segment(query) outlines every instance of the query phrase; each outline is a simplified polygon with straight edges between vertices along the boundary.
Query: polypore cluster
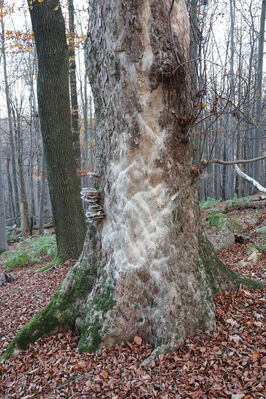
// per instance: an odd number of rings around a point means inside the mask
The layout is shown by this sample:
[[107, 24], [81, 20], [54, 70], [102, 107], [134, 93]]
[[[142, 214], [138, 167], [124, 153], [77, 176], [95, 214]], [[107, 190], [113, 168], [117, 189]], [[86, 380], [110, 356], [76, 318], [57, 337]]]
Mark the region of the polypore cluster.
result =
[[[88, 188], [83, 188], [81, 192], [81, 196], [82, 200], [88, 202], [88, 208], [86, 212], [86, 217], [89, 223], [99, 222], [100, 221], [104, 218], [105, 214], [103, 209], [99, 203], [98, 203], [100, 198], [100, 194], [96, 189], [91, 187], [86, 187]], [[93, 177], [99, 177], [94, 173], [89, 171], [88, 176]]]

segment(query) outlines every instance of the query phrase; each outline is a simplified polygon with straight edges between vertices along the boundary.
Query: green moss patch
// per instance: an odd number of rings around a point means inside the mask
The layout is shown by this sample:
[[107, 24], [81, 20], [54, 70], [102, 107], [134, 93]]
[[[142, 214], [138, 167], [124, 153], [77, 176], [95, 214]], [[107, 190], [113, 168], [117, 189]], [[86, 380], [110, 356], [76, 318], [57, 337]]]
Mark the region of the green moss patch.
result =
[[79, 341], [78, 348], [80, 352], [88, 351], [90, 353], [94, 352], [98, 350], [102, 342], [102, 337], [107, 333], [108, 329], [104, 324], [106, 317], [107, 312], [115, 306], [116, 302], [113, 297], [114, 291], [114, 281], [110, 279], [107, 280], [106, 277], [103, 277], [102, 282], [100, 286], [93, 296], [86, 318], [83, 323], [81, 330], [81, 336]]
[[73, 274], [73, 281], [71, 285], [64, 294], [61, 294], [60, 287], [57, 291], [49, 304], [44, 309], [44, 310], [36, 314], [26, 325], [22, 327], [8, 346], [5, 353], [0, 360], [2, 361], [11, 357], [15, 349], [26, 349], [30, 343], [34, 343], [38, 338], [52, 334], [59, 331], [74, 327], [75, 319], [80, 315], [80, 302], [85, 299], [91, 290], [96, 278], [97, 265], [95, 261], [88, 267], [81, 265], [74, 270], [73, 269], [69, 272]]
[[208, 282], [212, 290], [213, 296], [214, 296], [227, 290], [233, 290], [237, 289], [242, 285], [255, 289], [256, 288], [262, 288], [263, 286], [260, 282], [250, 279], [244, 277], [236, 273], [229, 268], [220, 261], [215, 252], [215, 251], [209, 241], [201, 234], [199, 236], [199, 253], [200, 257], [197, 263], [199, 269], [203, 267], [205, 271]]

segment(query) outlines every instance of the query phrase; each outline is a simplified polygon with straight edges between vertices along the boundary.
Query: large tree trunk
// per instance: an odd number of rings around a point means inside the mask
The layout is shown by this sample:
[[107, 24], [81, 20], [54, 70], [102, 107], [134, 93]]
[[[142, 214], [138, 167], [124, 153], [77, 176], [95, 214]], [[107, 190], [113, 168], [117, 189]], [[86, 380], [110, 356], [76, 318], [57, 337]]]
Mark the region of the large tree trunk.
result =
[[137, 334], [155, 346], [162, 345], [160, 350], [174, 348], [182, 344], [187, 336], [202, 328], [209, 330], [215, 327], [215, 310], [213, 298], [217, 293], [236, 288], [242, 283], [248, 282], [225, 267], [217, 258], [213, 247], [208, 242], [201, 229], [195, 178], [191, 172], [193, 153], [193, 143], [189, 137], [187, 124], [191, 111], [191, 85], [189, 55], [189, 25], [185, 0], [175, 1], [171, 16], [175, 47], [173, 52], [169, 35], [168, 14], [161, 0], [114, 0], [108, 1], [91, 2], [88, 48], [90, 78], [95, 100], [97, 115], [97, 172], [100, 177], [98, 183], [106, 216], [102, 222], [89, 228], [82, 257], [70, 272], [48, 307], [20, 331], [8, 348], [5, 357], [9, 357], [16, 348], [24, 348], [43, 334], [51, 333], [70, 326], [77, 328], [80, 332], [79, 350], [96, 351], [102, 344], [109, 345], [131, 339]]
[[47, 0], [32, 5], [28, 0], [38, 57], [38, 102], [43, 143], [47, 166], [49, 187], [53, 212], [59, 257], [63, 260], [78, 257], [82, 249], [86, 230], [85, 220], [81, 202], [73, 152], [70, 110], [68, 66], [68, 51], [66, 41], [64, 20], [58, 0], [51, 2]]

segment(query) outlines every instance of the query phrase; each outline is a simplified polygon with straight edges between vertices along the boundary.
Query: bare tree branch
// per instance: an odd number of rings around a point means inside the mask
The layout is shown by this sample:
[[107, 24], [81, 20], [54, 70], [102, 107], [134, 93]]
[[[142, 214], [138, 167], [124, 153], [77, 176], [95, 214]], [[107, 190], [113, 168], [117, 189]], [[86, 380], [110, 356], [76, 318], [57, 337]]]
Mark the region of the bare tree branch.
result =
[[174, 43], [173, 32], [172, 28], [171, 15], [175, 0], [172, 0], [171, 3], [169, 10], [166, 3], [166, 1], [164, 1], [165, 6], [168, 14], [168, 20], [169, 30], [170, 38], [172, 49], [174, 53], [177, 63], [180, 64], [180, 59], [176, 50], [175, 44]]
[[256, 180], [247, 175], [243, 172], [240, 169], [237, 165], [234, 165], [234, 168], [238, 175], [242, 177], [243, 178], [248, 181], [260, 191], [266, 193], [266, 188], [265, 188], [259, 184]]
[[266, 155], [264, 155], [259, 157], [247, 160], [240, 160], [230, 161], [226, 161], [215, 159], [213, 159], [209, 161], [205, 160], [201, 160], [200, 164], [201, 164], [202, 169], [203, 169], [210, 165], [215, 163], [223, 165], [235, 165], [241, 163], [245, 164], [248, 163], [257, 161], [261, 160], [266, 159]]

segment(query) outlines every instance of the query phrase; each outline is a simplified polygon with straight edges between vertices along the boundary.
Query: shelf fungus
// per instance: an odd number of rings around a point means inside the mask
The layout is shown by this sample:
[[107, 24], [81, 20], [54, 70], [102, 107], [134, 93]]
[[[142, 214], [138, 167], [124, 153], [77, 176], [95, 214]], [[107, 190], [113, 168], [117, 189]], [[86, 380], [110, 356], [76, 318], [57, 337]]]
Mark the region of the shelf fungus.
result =
[[99, 222], [104, 218], [105, 214], [103, 209], [99, 203], [98, 202], [100, 198], [100, 193], [95, 189], [90, 187], [88, 188], [84, 188], [81, 192], [81, 198], [88, 203], [88, 208], [86, 212], [86, 217], [89, 223], [92, 223]]
[[89, 172], [86, 174], [90, 177], [94, 178], [98, 178], [99, 176], [94, 172]]

